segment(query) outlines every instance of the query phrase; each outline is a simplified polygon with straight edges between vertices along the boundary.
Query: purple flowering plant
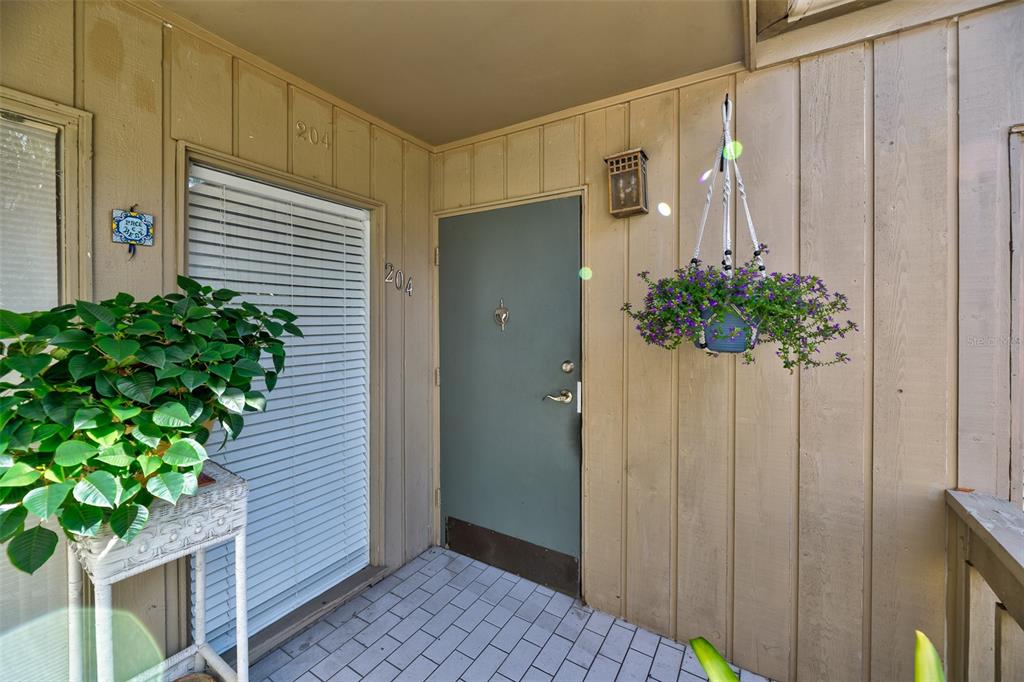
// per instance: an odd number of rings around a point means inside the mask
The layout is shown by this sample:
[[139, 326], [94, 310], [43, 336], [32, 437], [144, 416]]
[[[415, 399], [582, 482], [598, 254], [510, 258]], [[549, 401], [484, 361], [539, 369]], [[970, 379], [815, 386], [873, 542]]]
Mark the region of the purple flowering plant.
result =
[[[731, 278], [720, 268], [697, 261], [675, 270], [672, 276], [651, 280], [649, 271], [637, 274], [647, 286], [642, 308], [636, 309], [628, 302], [622, 308], [633, 321], [646, 343], [672, 350], [684, 343], [700, 343], [702, 328], [707, 336], [714, 333], [712, 325], [731, 310], [757, 329], [756, 342], [778, 344], [777, 355], [786, 369], [808, 368], [848, 362], [848, 355], [840, 351], [827, 356], [821, 351], [824, 343], [840, 339], [859, 328], [852, 320], [838, 321], [849, 309], [847, 297], [842, 293], [830, 291], [822, 279], [816, 276], [774, 272], [762, 276], [755, 258], [734, 269]], [[752, 348], [743, 351], [744, 363], [754, 363]], [[762, 255], [768, 252], [763, 243], [760, 248]], [[733, 334], [745, 333], [743, 329], [736, 329]]]

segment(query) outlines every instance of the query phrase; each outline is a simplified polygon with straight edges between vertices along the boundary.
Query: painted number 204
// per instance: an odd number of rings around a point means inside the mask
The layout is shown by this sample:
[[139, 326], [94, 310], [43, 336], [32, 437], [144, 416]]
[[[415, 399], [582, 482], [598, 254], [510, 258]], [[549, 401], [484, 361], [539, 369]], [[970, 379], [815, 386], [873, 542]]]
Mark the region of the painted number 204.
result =
[[323, 145], [327, 148], [330, 148], [330, 133], [308, 125], [303, 121], [296, 121], [295, 125], [297, 138], [308, 141], [311, 145]]
[[385, 262], [385, 283], [393, 283], [398, 291], [403, 291], [404, 284], [404, 293], [411, 297], [413, 293], [413, 276], [405, 277], [401, 269], [396, 270], [394, 266], [391, 262]]

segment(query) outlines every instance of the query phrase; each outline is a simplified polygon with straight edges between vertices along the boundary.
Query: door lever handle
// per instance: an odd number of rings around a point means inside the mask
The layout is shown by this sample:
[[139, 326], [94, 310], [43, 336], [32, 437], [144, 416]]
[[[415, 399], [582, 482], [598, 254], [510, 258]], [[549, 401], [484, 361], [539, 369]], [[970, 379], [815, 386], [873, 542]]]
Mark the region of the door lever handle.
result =
[[572, 392], [566, 389], [567, 390], [562, 390], [559, 394], [555, 395], [549, 394], [545, 396], [544, 400], [551, 400], [555, 402], [562, 403], [569, 403], [573, 400], [573, 396]]

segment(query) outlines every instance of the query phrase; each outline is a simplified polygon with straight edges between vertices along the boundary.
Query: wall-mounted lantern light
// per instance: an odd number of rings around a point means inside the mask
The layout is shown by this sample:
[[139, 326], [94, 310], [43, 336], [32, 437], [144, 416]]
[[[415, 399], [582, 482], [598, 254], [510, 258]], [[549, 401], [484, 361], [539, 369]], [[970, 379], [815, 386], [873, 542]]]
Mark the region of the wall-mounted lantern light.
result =
[[621, 218], [648, 213], [647, 178], [647, 155], [642, 149], [636, 148], [609, 156], [604, 159], [608, 167], [610, 212], [613, 216]]

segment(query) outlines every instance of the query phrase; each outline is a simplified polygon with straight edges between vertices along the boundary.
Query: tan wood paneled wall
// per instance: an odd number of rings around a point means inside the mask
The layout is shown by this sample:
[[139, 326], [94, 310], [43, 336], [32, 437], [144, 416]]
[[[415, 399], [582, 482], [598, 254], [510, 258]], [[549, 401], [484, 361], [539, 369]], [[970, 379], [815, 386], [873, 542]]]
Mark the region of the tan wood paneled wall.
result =
[[[106, 298], [124, 290], [143, 297], [174, 289], [180, 245], [175, 242], [176, 209], [175, 146], [183, 140], [385, 203], [383, 252], [372, 257], [391, 261], [416, 283], [412, 299], [393, 290], [383, 292], [385, 425], [382, 555], [387, 566], [396, 566], [428, 546], [430, 539], [431, 345], [432, 334], [429, 229], [429, 149], [422, 143], [207, 33], [143, 3], [87, 2], [4, 2], [0, 10], [0, 84], [94, 113], [94, 242], [90, 248], [94, 265], [94, 298]], [[186, 625], [178, 619], [180, 600], [187, 598], [184, 572], [174, 566], [124, 582], [115, 589], [115, 606], [134, 610], [160, 643], [172, 651], [182, 644]], [[139, 249], [134, 260], [108, 239], [110, 210], [135, 205], [156, 215], [157, 246]], [[296, 136], [296, 121], [330, 134], [330, 146], [311, 143]], [[60, 579], [54, 579], [55, 609], [62, 601]]]
[[[705, 635], [745, 667], [781, 680], [909, 679], [915, 628], [925, 631], [942, 650], [945, 601], [943, 489], [959, 484], [1001, 492], [1007, 485], [1010, 434], [1008, 377], [1009, 291], [1007, 140], [1010, 125], [1024, 121], [1024, 4], [1014, 3], [935, 23], [764, 70], [719, 77], [511, 132], [444, 146], [433, 159], [434, 211], [449, 211], [583, 185], [590, 187], [584, 250], [594, 278], [586, 283], [584, 346], [584, 591], [590, 604], [679, 639]], [[624, 300], [641, 298], [636, 271], [664, 274], [690, 258], [706, 188], [697, 179], [708, 166], [720, 128], [720, 102], [727, 92], [736, 99], [735, 135], [746, 147], [740, 161], [771, 269], [821, 274], [831, 286], [847, 293], [861, 331], [842, 342], [851, 364], [789, 374], [776, 365], [771, 348], [758, 349], [758, 363], [748, 366], [727, 357], [710, 359], [685, 348], [673, 353], [646, 347], [618, 310]], [[638, 145], [648, 151], [652, 214], [624, 221], [609, 217], [604, 155]], [[652, 211], [662, 200], [674, 208], [669, 218]], [[720, 220], [720, 204], [715, 202], [710, 220]], [[738, 254], [750, 254], [740, 233]], [[714, 261], [714, 237], [704, 251]]]

